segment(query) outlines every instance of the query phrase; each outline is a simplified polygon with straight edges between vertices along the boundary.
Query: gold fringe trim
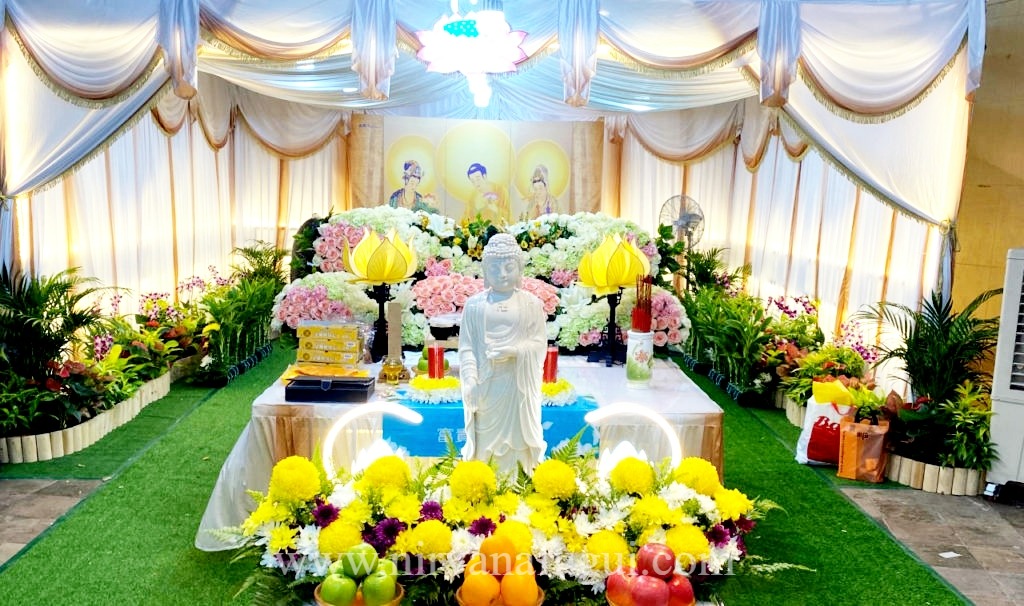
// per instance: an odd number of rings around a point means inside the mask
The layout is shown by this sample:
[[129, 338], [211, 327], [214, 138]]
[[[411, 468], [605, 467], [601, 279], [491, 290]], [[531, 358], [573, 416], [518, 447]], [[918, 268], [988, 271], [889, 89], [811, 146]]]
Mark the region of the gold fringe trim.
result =
[[735, 143], [736, 132], [735, 128], [725, 135], [720, 136], [714, 141], [708, 145], [694, 153], [680, 157], [665, 156], [660, 154], [645, 142], [631, 126], [627, 122], [626, 129], [641, 146], [646, 151], [653, 156], [667, 162], [678, 163], [684, 166], [699, 162], [716, 153], [726, 146], [731, 145]]
[[751, 31], [740, 39], [735, 45], [719, 54], [712, 53], [705, 53], [711, 57], [707, 60], [697, 63], [691, 67], [685, 67], [676, 69], [659, 67], [643, 61], [616, 47], [603, 36], [599, 37], [599, 44], [603, 43], [610, 48], [609, 53], [613, 61], [622, 64], [639, 73], [669, 79], [684, 79], [706, 74], [717, 70], [731, 64], [738, 58], [756, 48], [756, 37], [755, 32]]
[[336, 137], [342, 136], [341, 131], [343, 120], [339, 120], [338, 125], [334, 128], [321, 140], [315, 143], [309, 148], [296, 153], [289, 153], [279, 149], [271, 145], [264, 140], [257, 134], [241, 112], [235, 112], [237, 123], [241, 124], [257, 143], [262, 148], [279, 159], [292, 160], [305, 158], [313, 155], [323, 150]]
[[952, 69], [955, 62], [966, 44], [966, 36], [958, 49], [947, 63], [923, 89], [907, 101], [890, 108], [875, 112], [869, 112], [852, 108], [839, 101], [830, 95], [810, 68], [806, 66], [803, 60], [798, 60], [797, 71], [798, 75], [816, 99], [832, 113], [849, 121], [862, 124], [881, 124], [897, 118], [916, 108], [921, 102], [937, 88]]
[[[217, 23], [208, 16], [204, 11], [200, 11], [200, 36], [205, 43], [235, 59], [245, 62], [260, 63], [272, 63], [276, 65], [294, 65], [301, 61], [324, 59], [335, 55], [351, 53], [351, 26], [342, 29], [333, 42], [308, 54], [283, 56], [258, 53], [250, 44], [248, 48], [234, 45], [231, 40], [237, 40], [241, 45], [243, 38], [232, 33], [225, 27], [218, 27]], [[224, 33], [218, 33], [218, 29]]]
[[37, 61], [8, 15], [5, 21], [5, 27], [15, 41], [30, 67], [37, 76], [55, 95], [73, 105], [90, 109], [102, 109], [116, 105], [131, 97], [148, 82], [153, 72], [159, 66], [161, 53], [159, 49], [154, 54], [149, 63], [128, 86], [108, 96], [95, 98], [84, 96], [55, 78]]
[[226, 146], [236, 126], [235, 108], [233, 107], [229, 115], [229, 123], [225, 133], [223, 141], [218, 142], [214, 138], [203, 116], [203, 111], [198, 107], [195, 112], [195, 119], [198, 120], [204, 139], [208, 145], [214, 152], [218, 152]]
[[[346, 29], [334, 43], [306, 55], [298, 56], [278, 56], [258, 54], [254, 54], [220, 39], [217, 35], [206, 29], [199, 31], [203, 42], [232, 58], [248, 63], [254, 63], [283, 68], [294, 67], [301, 61], [314, 61], [318, 59], [326, 59], [334, 56], [352, 53], [352, 44], [351, 31]], [[199, 53], [203, 52], [204, 47], [200, 46]]]
[[172, 88], [169, 80], [162, 85], [155, 92], [132, 116], [116, 129], [103, 141], [95, 148], [52, 179], [18, 195], [35, 194], [46, 190], [52, 187], [69, 175], [73, 174], [79, 170], [86, 164], [105, 151], [114, 142], [129, 131], [156, 106], [160, 98]]
[[938, 225], [939, 223], [924, 216], [901, 205], [889, 196], [854, 173], [846, 167], [831, 154], [814, 140], [806, 131], [784, 112], [778, 114], [807, 142], [809, 147], [813, 147], [829, 165], [852, 181], [862, 189], [868, 191], [880, 201], [903, 215], [927, 225]]

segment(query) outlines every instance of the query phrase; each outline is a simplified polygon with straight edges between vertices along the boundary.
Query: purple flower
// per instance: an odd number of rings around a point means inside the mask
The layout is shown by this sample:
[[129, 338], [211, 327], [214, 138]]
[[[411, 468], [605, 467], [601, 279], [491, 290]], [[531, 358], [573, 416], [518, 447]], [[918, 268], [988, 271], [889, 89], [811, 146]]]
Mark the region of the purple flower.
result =
[[424, 501], [420, 510], [420, 521], [434, 520], [443, 521], [443, 511], [441, 505], [435, 501]]
[[745, 516], [740, 516], [740, 518], [733, 523], [737, 534], [747, 534], [753, 530], [756, 525], [755, 521]]
[[725, 546], [729, 541], [731, 537], [731, 534], [727, 528], [721, 524], [716, 524], [707, 534], [708, 541], [719, 547]]
[[486, 536], [491, 534], [496, 530], [496, 526], [494, 522], [485, 516], [482, 516], [470, 524], [469, 533], [475, 536]]
[[390, 547], [394, 545], [399, 534], [407, 528], [407, 525], [396, 518], [385, 518], [377, 523], [374, 528], [363, 531], [363, 539], [375, 548], [379, 556], [384, 556]]
[[315, 522], [318, 527], [323, 528], [335, 521], [339, 515], [339, 509], [332, 504], [321, 501], [320, 497], [317, 497], [316, 504], [312, 513]]

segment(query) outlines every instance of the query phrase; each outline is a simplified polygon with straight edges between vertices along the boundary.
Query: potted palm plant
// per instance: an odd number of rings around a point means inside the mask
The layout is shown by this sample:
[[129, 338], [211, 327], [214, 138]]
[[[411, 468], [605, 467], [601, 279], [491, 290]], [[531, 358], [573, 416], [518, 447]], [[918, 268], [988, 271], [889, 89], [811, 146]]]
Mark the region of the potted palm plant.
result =
[[902, 363], [902, 371], [911, 391], [911, 399], [900, 406], [891, 428], [893, 453], [917, 464], [933, 465], [941, 469], [944, 463], [955, 462], [949, 436], [959, 434], [959, 444], [989, 445], [982, 447], [972, 464], [991, 464], [991, 443], [979, 438], [980, 410], [974, 390], [988, 391], [992, 377], [983, 365], [995, 349], [998, 335], [998, 318], [976, 318], [976, 312], [981, 305], [1003, 291], [995, 289], [981, 293], [959, 312], [953, 310], [952, 302], [935, 291], [916, 310], [901, 304], [883, 302], [857, 314], [859, 318], [878, 322], [895, 332], [898, 338], [894, 344], [879, 345], [879, 363], [892, 360]]

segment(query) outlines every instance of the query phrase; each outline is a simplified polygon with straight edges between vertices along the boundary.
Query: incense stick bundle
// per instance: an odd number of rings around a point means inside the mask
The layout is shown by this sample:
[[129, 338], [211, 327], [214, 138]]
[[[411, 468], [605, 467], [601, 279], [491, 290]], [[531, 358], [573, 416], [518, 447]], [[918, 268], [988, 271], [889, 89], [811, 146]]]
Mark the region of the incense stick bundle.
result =
[[652, 296], [653, 278], [650, 276], [637, 277], [636, 290], [636, 304], [632, 312], [632, 330], [639, 332], [650, 332], [652, 321]]

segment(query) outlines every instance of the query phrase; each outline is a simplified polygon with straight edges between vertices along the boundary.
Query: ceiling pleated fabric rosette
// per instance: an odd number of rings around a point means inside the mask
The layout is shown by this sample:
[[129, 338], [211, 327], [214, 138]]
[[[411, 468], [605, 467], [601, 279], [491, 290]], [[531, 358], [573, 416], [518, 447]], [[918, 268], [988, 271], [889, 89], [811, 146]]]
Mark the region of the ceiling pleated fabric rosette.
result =
[[373, 285], [397, 283], [409, 279], [416, 270], [417, 262], [414, 250], [398, 236], [393, 228], [384, 238], [371, 229], [364, 229], [364, 236], [354, 248], [345, 240], [342, 252], [344, 266], [357, 277], [356, 281]]
[[585, 254], [579, 263], [579, 282], [584, 286], [594, 289], [596, 296], [602, 296], [618, 292], [620, 288], [634, 285], [637, 278], [648, 275], [651, 269], [649, 260], [646, 255], [627, 239], [615, 234], [606, 237], [602, 243], [594, 250]]

